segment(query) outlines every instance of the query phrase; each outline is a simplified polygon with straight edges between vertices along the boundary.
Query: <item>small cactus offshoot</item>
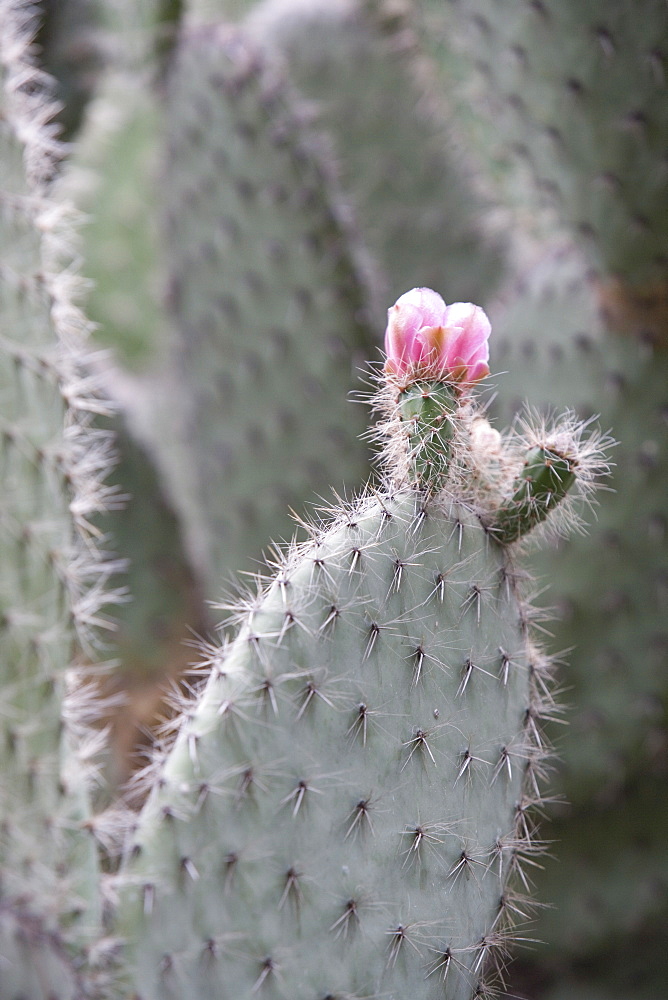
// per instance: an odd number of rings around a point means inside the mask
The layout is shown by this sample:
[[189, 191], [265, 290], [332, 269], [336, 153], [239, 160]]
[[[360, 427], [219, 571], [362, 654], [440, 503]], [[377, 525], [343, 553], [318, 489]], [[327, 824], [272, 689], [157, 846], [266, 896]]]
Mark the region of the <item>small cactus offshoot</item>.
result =
[[[392, 482], [411, 482], [433, 497], [443, 490], [449, 497], [468, 498], [492, 537], [502, 544], [512, 543], [527, 535], [567, 498], [572, 488], [584, 496], [609, 468], [605, 457], [610, 439], [582, 423], [569, 411], [549, 428], [543, 420], [526, 418], [521, 432], [510, 435], [506, 440], [490, 426], [472, 397], [473, 387], [488, 376], [490, 322], [481, 308], [466, 302], [446, 306], [441, 297], [430, 289], [418, 288], [404, 294], [389, 311], [385, 342], [387, 353], [380, 388], [372, 403], [385, 418], [371, 434], [384, 440], [383, 461]], [[569, 525], [568, 513], [563, 514], [562, 528]]]

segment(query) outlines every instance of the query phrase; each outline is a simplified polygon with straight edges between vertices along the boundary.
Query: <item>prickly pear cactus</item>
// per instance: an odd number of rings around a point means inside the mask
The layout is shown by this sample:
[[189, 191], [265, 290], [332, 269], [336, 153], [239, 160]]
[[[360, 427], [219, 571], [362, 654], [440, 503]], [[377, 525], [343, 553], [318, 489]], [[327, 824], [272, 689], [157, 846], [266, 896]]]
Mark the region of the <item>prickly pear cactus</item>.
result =
[[383, 292], [391, 302], [412, 281], [438, 286], [447, 298], [469, 298], [487, 305], [504, 268], [504, 241], [488, 222], [488, 204], [475, 180], [476, 176], [458, 144], [452, 141], [448, 109], [435, 99], [433, 82], [425, 71], [408, 8], [360, 0], [267, 0], [258, 4], [243, 25], [260, 46], [279, 62], [315, 115], [315, 123], [331, 143], [342, 184], [353, 207], [367, 245], [379, 267]]
[[524, 725], [539, 711], [532, 695], [531, 664], [509, 565], [501, 549], [492, 551], [480, 523], [458, 503], [443, 512], [428, 508], [411, 492], [366, 499], [280, 566], [278, 580], [250, 606], [238, 638], [229, 648], [212, 652], [210, 680], [161, 771], [160, 790], [145, 809], [133, 840], [121, 930], [128, 937], [141, 997], [209, 996], [225, 987], [233, 996], [377, 996], [389, 989], [399, 995], [469, 997], [490, 952], [503, 945], [507, 918], [520, 904], [504, 891], [509, 870], [521, 859], [515, 811], [523, 812], [523, 774], [535, 748]]
[[188, 388], [181, 425], [173, 433], [179, 445], [169, 465], [174, 496], [180, 499], [194, 562], [208, 569], [209, 580], [241, 567], [267, 535], [284, 530], [280, 513], [328, 483], [335, 468], [349, 488], [365, 475], [368, 459], [357, 437], [363, 430], [363, 413], [346, 402], [355, 365], [370, 353], [372, 340], [363, 269], [355, 252], [354, 235], [337, 200], [325, 159], [292, 103], [289, 88], [242, 33], [219, 26], [183, 35], [168, 87], [162, 219], [168, 278], [167, 306], [174, 330], [172, 365], [176, 382]]
[[[283, 79], [243, 34], [219, 26], [198, 32], [185, 27], [175, 52], [159, 71], [150, 57], [150, 31], [132, 29], [135, 12], [117, 8], [118, 34], [136, 41], [120, 49], [91, 104], [76, 151], [70, 159], [60, 188], [76, 200], [92, 220], [84, 230], [85, 274], [95, 282], [86, 303], [102, 344], [113, 350], [117, 366], [106, 383], [123, 413], [122, 460], [117, 475], [120, 492], [132, 497], [123, 512], [98, 524], [113, 535], [117, 553], [130, 559], [131, 602], [121, 609], [114, 654], [123, 660], [117, 683], [126, 685], [138, 715], [159, 705], [159, 689], [190, 655], [183, 643], [209, 629], [208, 610], [198, 596], [218, 599], [232, 572], [256, 567], [264, 543], [293, 531], [289, 512], [334, 486], [342, 492], [368, 475], [368, 450], [358, 436], [364, 429], [363, 410], [346, 399], [356, 382], [356, 366], [372, 353], [370, 285], [325, 149]], [[146, 585], [148, 567], [179, 569], [177, 575]], [[175, 515], [148, 527], [142, 515], [154, 505]], [[307, 427], [299, 416], [316, 398], [318, 418]], [[138, 37], [144, 41], [145, 58], [126, 65]]]
[[[369, 454], [358, 439], [364, 428], [363, 413], [347, 401], [357, 365], [373, 351], [372, 315], [374, 294], [369, 264], [339, 193], [327, 153], [284, 79], [245, 33], [217, 24], [206, 29], [184, 29], [159, 94], [147, 85], [135, 100], [127, 83], [108, 87], [102, 99], [91, 108], [89, 134], [82, 139], [84, 154], [71, 168], [69, 191], [83, 190], [86, 175], [98, 177], [81, 204], [96, 215], [90, 233], [89, 275], [97, 282], [89, 306], [108, 343], [121, 342], [121, 361], [136, 374], [118, 380], [117, 392], [128, 414], [128, 424], [156, 463], [183, 528], [187, 549], [209, 596], [219, 598], [222, 578], [252, 565], [268, 536], [280, 537], [292, 529], [286, 511], [333, 485], [342, 491], [366, 476]], [[299, 415], [317, 399], [315, 421], [307, 429]]]
[[0, 991], [3, 998], [79, 997], [83, 982], [82, 953], [94, 933], [100, 910], [99, 875], [89, 795], [98, 740], [86, 732], [94, 699], [79, 674], [83, 650], [90, 652], [92, 633], [103, 617], [105, 576], [114, 568], [101, 560], [89, 519], [106, 502], [102, 479], [110, 462], [108, 436], [90, 429], [91, 414], [101, 407], [83, 348], [86, 324], [72, 301], [72, 274], [58, 270], [58, 251], [70, 236], [68, 220], [47, 193], [59, 147], [43, 124], [51, 112], [48, 85], [32, 64], [29, 47], [34, 27], [30, 10], [4, 3], [0, 8], [0, 146], [2, 186], [0, 193], [0, 402], [0, 475], [3, 491], [0, 520], [0, 749], [3, 763], [0, 792]]
[[584, 5], [576, 0], [511, 0], [503, 5], [490, 0], [427, 0], [417, 8], [425, 43], [434, 55], [451, 98], [459, 104], [458, 122], [467, 143], [476, 149], [478, 166], [501, 201], [514, 205], [526, 223], [535, 226], [545, 237], [559, 224], [575, 234], [600, 274], [651, 287], [658, 281], [665, 297], [667, 194], [664, 153], [668, 139], [665, 42], [668, 19], [662, 0], [647, 0], [640, 18], [625, 0], [595, 0]]
[[[571, 807], [557, 810], [546, 835], [558, 841], [561, 877], [548, 866], [536, 878], [538, 896], [557, 905], [539, 914], [536, 935], [551, 944], [544, 965], [560, 957], [598, 954], [611, 939], [646, 940], [647, 927], [665, 927], [667, 873], [664, 861], [665, 825], [666, 637], [665, 462], [665, 352], [632, 324], [625, 335], [611, 333], [577, 249], [564, 247], [538, 264], [493, 310], [502, 367], [510, 371], [495, 406], [508, 419], [528, 384], [532, 402], [555, 405], [567, 386], [579, 413], [599, 413], [604, 425], [622, 429], [609, 484], [613, 491], [586, 532], [532, 558], [532, 572], [551, 586], [545, 600], [558, 608], [559, 620], [550, 624], [555, 651], [574, 644], [561, 673], [568, 692], [568, 727], [561, 735], [551, 730], [560, 758], [553, 786], [567, 797]], [[539, 316], [544, 339], [536, 344], [532, 336]], [[643, 818], [649, 808], [656, 819], [646, 832]], [[630, 945], [624, 968], [631, 969], [635, 950]], [[612, 966], [606, 952], [599, 978]]]
[[[565, 877], [548, 871], [538, 876], [538, 897], [555, 906], [540, 913], [535, 935], [549, 944], [530, 960], [529, 982], [542, 982], [540, 996], [575, 991], [574, 981], [583, 976], [580, 988], [612, 996], [657, 995], [663, 988], [661, 957], [666, 947], [666, 874], [661, 844], [665, 842], [666, 681], [665, 415], [668, 235], [666, 231], [666, 7], [657, 1], [644, 5], [641, 19], [627, 3], [513, 2], [502, 4], [477, 2], [425, 3], [418, 6], [425, 39], [459, 107], [460, 135], [476, 157], [486, 182], [511, 209], [518, 226], [542, 237], [543, 244], [490, 308], [499, 336], [499, 364], [511, 374], [500, 383], [494, 411], [508, 419], [527, 396], [536, 407], [558, 406], [566, 394], [582, 415], [596, 414], [619, 438], [611, 496], [588, 533], [534, 559], [532, 569], [547, 586], [545, 602], [557, 607], [561, 621], [553, 627], [553, 650], [573, 647], [563, 674], [570, 704], [566, 717], [570, 725], [557, 742], [562, 761], [554, 785], [573, 805], [558, 810], [545, 836], [557, 843]], [[656, 818], [648, 835], [644, 818], [649, 808]], [[556, 985], [570, 963], [573, 981]]]
[[[226, 990], [236, 997], [406, 996], [468, 998], [491, 983], [494, 957], [503, 960], [512, 924], [525, 918], [527, 904], [519, 893], [538, 846], [529, 809], [539, 799], [545, 749], [539, 721], [555, 709], [549, 693], [550, 664], [530, 639], [530, 610], [520, 594], [520, 576], [505, 534], [511, 509], [526, 533], [544, 518], [543, 478], [561, 457], [588, 477], [593, 463], [566, 426], [543, 442], [543, 469], [526, 441], [521, 452], [501, 439], [475, 410], [470, 387], [485, 374], [488, 323], [477, 306], [444, 306], [436, 294], [420, 288], [399, 300], [391, 313], [384, 385], [375, 405], [384, 413], [387, 485], [336, 511], [330, 524], [311, 527], [311, 540], [277, 558], [272, 575], [231, 609], [240, 626], [236, 639], [208, 650], [204, 685], [174, 725], [176, 740], [148, 772], [153, 791], [136, 824], [117, 887], [122, 899], [116, 930], [125, 940], [129, 982], [141, 997], [209, 996]], [[425, 318], [419, 333], [408, 330], [416, 311]], [[563, 502], [568, 483], [554, 490]]]
[[[248, 34], [192, 26], [252, 7], [241, 0], [192, 0], [179, 36], [180, 2], [102, 5], [128, 42], [108, 49], [132, 111], [110, 119], [118, 138], [94, 211], [110, 238], [101, 240], [93, 270], [103, 281], [100, 320], [115, 340], [114, 311], [143, 361], [173, 322], [177, 377], [118, 380], [129, 401], [141, 400], [134, 430], [156, 451], [155, 436], [181, 452], [159, 462], [179, 514], [197, 570], [218, 590], [224, 572], [280, 527], [266, 511], [287, 507], [286, 470], [298, 502], [345, 461], [349, 483], [366, 464], [341, 409], [356, 353], [368, 356], [377, 288], [405, 274], [459, 276], [488, 292], [498, 264], [479, 243], [480, 190], [500, 198], [517, 244], [556, 225], [577, 230], [602, 280], [577, 319], [587, 336], [564, 344], [562, 326], [573, 299], [534, 306], [520, 295], [509, 338], [543, 329], [554, 305], [556, 343], [535, 354], [529, 388], [536, 402], [574, 400], [598, 411], [600, 395], [588, 392], [605, 366], [618, 413], [635, 426], [622, 456], [631, 487], [606, 521], [604, 558], [627, 587], [625, 568], [650, 553], [658, 574], [641, 574], [630, 603], [618, 585], [602, 614], [611, 639], [625, 649], [631, 612], [642, 606], [642, 640], [652, 637], [634, 681], [631, 719], [618, 662], [608, 658], [608, 684], [590, 668], [585, 691], [606, 701], [604, 719], [584, 715], [588, 764], [581, 788], [610, 773], [635, 784], [635, 764], [660, 775], [660, 659], [666, 639], [655, 624], [666, 581], [653, 547], [662, 532], [659, 409], [649, 392], [662, 373], [637, 344], [612, 352], [594, 300], [623, 317], [648, 301], [665, 328], [661, 280], [664, 205], [661, 78], [664, 62], [657, 2], [625, 32], [621, 4], [419, 4], [435, 16], [426, 40], [445, 50], [440, 17], [447, 9], [472, 36], [477, 68], [494, 80], [494, 99], [480, 119], [480, 89], [464, 107], [459, 145], [429, 131], [442, 112], [413, 115], [414, 95], [427, 95], [403, 11], [390, 3], [337, 3], [317, 16], [312, 3], [286, 28], [261, 11]], [[208, 650], [207, 681], [173, 726], [181, 732], [150, 771], [157, 779], [115, 889], [122, 899], [115, 930], [126, 939], [123, 995], [256, 995], [295, 997], [467, 996], [486, 992], [515, 920], [524, 921], [528, 905], [516, 890], [539, 848], [530, 814], [544, 769], [539, 717], [556, 711], [549, 695], [550, 661], [534, 647], [517, 561], [524, 536], [574, 516], [567, 487], [592, 477], [598, 444], [581, 438], [575, 422], [499, 437], [476, 411], [461, 371], [407, 370], [401, 349], [378, 401], [386, 445], [383, 485], [310, 530], [311, 542], [276, 558], [272, 576], [232, 611], [242, 630], [232, 643]], [[83, 520], [102, 499], [89, 474], [107, 462], [104, 433], [82, 438], [80, 366], [71, 324], [82, 322], [44, 264], [55, 216], [33, 171], [49, 146], [40, 103], [31, 120], [8, 108], [2, 155], [27, 141], [34, 181], [3, 194], [3, 331], [11, 358], [1, 392], [7, 403], [3, 473], [10, 500], [0, 519], [8, 543], [3, 604], [3, 769], [0, 993], [11, 998], [102, 995], [86, 958], [99, 915], [99, 877], [86, 831], [102, 827], [88, 805], [86, 760], [78, 736], [88, 703], [61, 710], [63, 669], [72, 662], [71, 602], [80, 621], [98, 617], [98, 593], [79, 590], [84, 575], [99, 578], [94, 548], [74, 545], [66, 510], [82, 469], [86, 484], [71, 508]], [[647, 927], [661, 908], [659, 808], [651, 839], [630, 858], [636, 892], [615, 880], [604, 884], [624, 931]], [[585, 830], [603, 846], [589, 865], [587, 888], [597, 907], [606, 870], [619, 870], [616, 839], [601, 808]], [[569, 919], [552, 923], [574, 949], [608, 932], [571, 888]], [[565, 550], [574, 595], [590, 601], [602, 576], [572, 548]], [[272, 48], [288, 56], [286, 73], [317, 106], [333, 145], [317, 140], [309, 108], [265, 56]], [[370, 280], [335, 175], [337, 168], [383, 276]], [[644, 816], [657, 796], [650, 779], [619, 798]], [[465, 163], [476, 192], [446, 170], [472, 137]], [[570, 623], [596, 653], [601, 645], [576, 607]], [[642, 524], [642, 544], [629, 550], [623, 519]], [[326, 63], [341, 103], [329, 101], [322, 47], [336, 49]], [[471, 64], [466, 58], [445, 66], [456, 86]], [[53, 323], [67, 349], [56, 357], [47, 346]], [[128, 517], [116, 539], [138, 554]], [[483, 122], [504, 126], [491, 154]], [[154, 518], [143, 553], [164, 540]], [[136, 167], [153, 188], [137, 200]], [[139, 513], [153, 505], [138, 475]], [[35, 77], [24, 62], [18, 75], [30, 90]], [[443, 215], [448, 195], [466, 210]], [[413, 342], [404, 345], [412, 364], [423, 358]], [[624, 52], [629, 37], [642, 66]], [[605, 778], [607, 802], [620, 790]], [[279, 478], [262, 478], [272, 459]], [[115, 193], [131, 193], [121, 213]], [[136, 605], [138, 622], [155, 608]]]

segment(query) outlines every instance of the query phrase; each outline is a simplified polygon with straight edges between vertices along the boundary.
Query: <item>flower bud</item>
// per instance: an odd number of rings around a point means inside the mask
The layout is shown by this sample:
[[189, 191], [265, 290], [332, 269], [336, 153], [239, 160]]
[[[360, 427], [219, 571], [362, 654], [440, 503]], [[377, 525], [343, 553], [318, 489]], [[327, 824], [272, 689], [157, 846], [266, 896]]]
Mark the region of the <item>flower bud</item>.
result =
[[386, 373], [396, 377], [443, 379], [472, 384], [489, 375], [488, 358], [488, 340], [491, 330], [490, 323], [483, 309], [470, 303], [454, 303], [447, 306], [439, 294], [428, 288], [416, 288], [402, 295], [388, 311], [388, 324], [385, 336]]

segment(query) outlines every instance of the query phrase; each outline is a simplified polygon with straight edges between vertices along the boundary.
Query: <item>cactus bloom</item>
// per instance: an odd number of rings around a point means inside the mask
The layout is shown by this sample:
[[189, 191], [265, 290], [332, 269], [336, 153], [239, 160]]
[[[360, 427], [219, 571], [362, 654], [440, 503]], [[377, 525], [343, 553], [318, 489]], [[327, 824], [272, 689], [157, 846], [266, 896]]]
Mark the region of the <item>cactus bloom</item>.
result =
[[415, 374], [422, 378], [442, 378], [468, 384], [475, 383], [489, 374], [488, 359], [488, 340], [491, 330], [491, 325], [483, 309], [470, 303], [454, 303], [447, 306], [439, 294], [428, 288], [416, 288], [403, 294], [388, 311], [388, 324], [385, 336], [386, 363], [385, 372], [396, 377]]

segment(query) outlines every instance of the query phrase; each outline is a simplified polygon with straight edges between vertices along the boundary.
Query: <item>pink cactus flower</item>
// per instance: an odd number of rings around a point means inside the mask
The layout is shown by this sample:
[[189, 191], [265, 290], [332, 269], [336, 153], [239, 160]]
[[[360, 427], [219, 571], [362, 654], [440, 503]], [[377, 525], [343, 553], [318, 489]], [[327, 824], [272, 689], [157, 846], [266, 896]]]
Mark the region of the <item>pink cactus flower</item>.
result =
[[385, 337], [386, 373], [395, 377], [445, 378], [464, 384], [473, 384], [489, 374], [488, 360], [489, 356], [488, 341], [491, 325], [483, 309], [470, 303], [454, 303], [447, 306], [439, 294], [428, 288], [415, 288], [401, 296], [388, 311], [388, 324]]

